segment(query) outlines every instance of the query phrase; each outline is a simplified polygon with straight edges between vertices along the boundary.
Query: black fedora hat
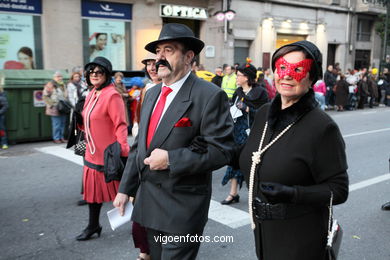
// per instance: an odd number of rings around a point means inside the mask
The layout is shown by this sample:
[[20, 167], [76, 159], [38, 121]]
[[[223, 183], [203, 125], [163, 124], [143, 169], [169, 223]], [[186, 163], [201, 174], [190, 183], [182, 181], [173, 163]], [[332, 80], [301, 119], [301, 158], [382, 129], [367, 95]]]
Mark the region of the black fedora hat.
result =
[[156, 53], [156, 46], [160, 43], [166, 41], [178, 41], [184, 43], [186, 47], [193, 51], [194, 51], [195, 55], [199, 54], [201, 50], [202, 50], [204, 46], [204, 42], [199, 39], [195, 37], [193, 31], [187, 26], [183, 24], [171, 23], [166, 23], [163, 27], [160, 33], [158, 40], [148, 43], [145, 47], [145, 49], [153, 53]]

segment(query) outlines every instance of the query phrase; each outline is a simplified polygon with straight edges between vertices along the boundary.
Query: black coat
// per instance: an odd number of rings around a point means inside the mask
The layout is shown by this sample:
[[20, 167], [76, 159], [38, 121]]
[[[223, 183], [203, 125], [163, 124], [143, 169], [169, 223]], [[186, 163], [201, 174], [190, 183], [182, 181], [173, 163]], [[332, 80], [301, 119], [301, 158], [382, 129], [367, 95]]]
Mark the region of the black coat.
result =
[[339, 80], [336, 84], [335, 96], [336, 96], [335, 100], [335, 104], [340, 106], [346, 106], [348, 103], [349, 88], [349, 84], [344, 80]]
[[0, 92], [0, 115], [4, 115], [8, 109], [9, 106], [8, 103], [6, 95], [4, 92]]
[[221, 87], [223, 76], [222, 76], [217, 75], [213, 77], [211, 81], [213, 83], [219, 87]]
[[[245, 94], [242, 87], [238, 87], [234, 93], [232, 99], [233, 103], [237, 98], [237, 101], [243, 100], [242, 101], [245, 105], [249, 107], [250, 126], [252, 122], [253, 122], [256, 111], [263, 105], [268, 102], [268, 95], [266, 89], [265, 89], [258, 85], [256, 85], [252, 87], [252, 89], [246, 94]], [[246, 113], [246, 109], [244, 109], [243, 113]]]
[[327, 114], [316, 106], [313, 91], [311, 90], [296, 103], [288, 108], [281, 110], [281, 102], [279, 94], [271, 104], [263, 105], [257, 113], [247, 142], [240, 155], [240, 166], [247, 183], [252, 162], [251, 158], [253, 152], [258, 150], [261, 136], [266, 120], [268, 120], [269, 124], [263, 147], [289, 124], [294, 121], [296, 122], [289, 130], [264, 153], [261, 163], [257, 166], [256, 171], [254, 189], [254, 196], [260, 197], [264, 202], [268, 200], [260, 191], [258, 186], [260, 181], [279, 183], [297, 188], [297, 198], [295, 203], [287, 205], [303, 212], [298, 217], [279, 220], [256, 221], [257, 226], [255, 230], [256, 248], [258, 256], [263, 255], [262, 260], [278, 259], [301, 260], [324, 259], [327, 232], [328, 214], [327, 204], [329, 204], [331, 190], [334, 195], [334, 204], [339, 204], [346, 201], [348, 194], [348, 183], [347, 166], [344, 141], [337, 125]]
[[324, 75], [324, 81], [326, 86], [329, 87], [333, 88], [336, 83], [336, 78], [335, 74], [327, 70]]

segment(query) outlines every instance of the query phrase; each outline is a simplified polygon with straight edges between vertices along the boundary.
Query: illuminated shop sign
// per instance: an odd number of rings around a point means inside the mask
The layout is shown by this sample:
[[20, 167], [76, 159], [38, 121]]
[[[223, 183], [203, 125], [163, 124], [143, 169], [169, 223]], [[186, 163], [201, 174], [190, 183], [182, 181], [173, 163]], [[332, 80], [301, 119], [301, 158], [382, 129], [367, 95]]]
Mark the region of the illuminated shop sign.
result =
[[205, 8], [194, 7], [165, 4], [161, 4], [160, 7], [160, 16], [163, 17], [170, 17], [188, 19], [192, 19], [203, 20], [208, 18], [207, 11]]

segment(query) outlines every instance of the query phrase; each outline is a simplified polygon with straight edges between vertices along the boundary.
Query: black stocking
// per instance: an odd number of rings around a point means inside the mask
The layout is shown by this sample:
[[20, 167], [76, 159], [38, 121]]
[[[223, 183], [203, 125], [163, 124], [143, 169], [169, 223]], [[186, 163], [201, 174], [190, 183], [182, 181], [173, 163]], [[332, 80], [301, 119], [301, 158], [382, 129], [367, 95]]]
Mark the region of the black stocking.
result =
[[89, 207], [89, 222], [88, 227], [91, 229], [95, 228], [99, 226], [99, 222], [100, 212], [102, 205], [102, 203], [88, 203]]

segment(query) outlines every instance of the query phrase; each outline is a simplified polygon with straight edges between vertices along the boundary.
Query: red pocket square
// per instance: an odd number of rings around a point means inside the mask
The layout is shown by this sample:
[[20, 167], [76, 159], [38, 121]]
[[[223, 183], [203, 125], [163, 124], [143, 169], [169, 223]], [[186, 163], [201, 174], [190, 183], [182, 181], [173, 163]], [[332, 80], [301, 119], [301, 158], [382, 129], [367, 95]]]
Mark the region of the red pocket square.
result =
[[174, 127], [188, 127], [192, 126], [191, 120], [189, 118], [185, 117], [186, 118], [181, 118], [175, 125]]

